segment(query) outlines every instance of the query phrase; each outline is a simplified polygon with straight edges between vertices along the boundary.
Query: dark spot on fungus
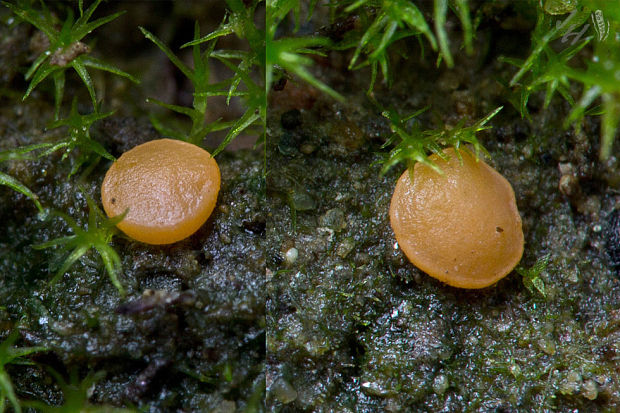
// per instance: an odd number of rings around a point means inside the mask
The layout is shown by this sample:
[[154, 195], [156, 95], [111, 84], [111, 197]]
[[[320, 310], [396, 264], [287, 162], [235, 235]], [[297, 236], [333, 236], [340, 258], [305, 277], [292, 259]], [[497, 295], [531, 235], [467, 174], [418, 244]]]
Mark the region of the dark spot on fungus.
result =
[[112, 204], [115, 204], [116, 202], [116, 198], [112, 198], [111, 201]]
[[504, 231], [503, 228], [502, 228], [499, 226], [496, 227], [496, 232], [501, 233]]

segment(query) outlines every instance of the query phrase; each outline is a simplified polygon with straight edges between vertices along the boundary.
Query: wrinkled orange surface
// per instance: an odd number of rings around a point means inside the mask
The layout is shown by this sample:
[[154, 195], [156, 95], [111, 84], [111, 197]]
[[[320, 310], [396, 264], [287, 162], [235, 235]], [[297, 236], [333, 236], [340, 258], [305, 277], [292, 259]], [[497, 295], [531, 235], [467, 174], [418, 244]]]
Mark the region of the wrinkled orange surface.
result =
[[104, 209], [109, 217], [121, 214], [128, 208], [128, 213], [118, 225], [119, 229], [132, 238], [150, 244], [167, 244], [176, 242], [189, 236], [199, 229], [209, 217], [215, 206], [220, 186], [220, 172], [216, 162], [207, 151], [193, 144], [171, 139], [161, 139], [148, 142], [133, 148], [125, 153], [110, 167], [104, 179], [101, 192]]
[[419, 163], [415, 164], [412, 183], [409, 171], [405, 171], [398, 181], [390, 204], [390, 221], [399, 246], [414, 265], [433, 277], [452, 286], [463, 288], [481, 288], [491, 285], [509, 273], [521, 259], [524, 243], [521, 220], [516, 204], [514, 192], [509, 182], [495, 170], [482, 161], [478, 161], [464, 150], [460, 151], [463, 159], [462, 164], [453, 149], [448, 149], [444, 152], [451, 157], [446, 162], [434, 154], [429, 158], [443, 170], [444, 176]]

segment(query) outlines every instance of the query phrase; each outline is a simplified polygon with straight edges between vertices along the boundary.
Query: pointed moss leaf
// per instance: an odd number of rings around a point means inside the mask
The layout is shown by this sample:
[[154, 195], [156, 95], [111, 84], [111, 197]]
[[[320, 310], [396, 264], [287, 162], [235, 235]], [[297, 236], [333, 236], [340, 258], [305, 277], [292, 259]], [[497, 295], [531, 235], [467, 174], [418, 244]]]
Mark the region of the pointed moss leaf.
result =
[[225, 36], [234, 33], [234, 29], [232, 25], [227, 24], [220, 27], [214, 31], [198, 39], [193, 40], [182, 45], [180, 49], [187, 47], [201, 44], [210, 41], [219, 37]]
[[49, 54], [43, 53], [42, 52], [35, 60], [24, 76], [25, 80], [29, 80], [31, 77], [45, 60], [49, 57]]
[[455, 0], [455, 4], [457, 13], [460, 21], [463, 28], [463, 34], [466, 53], [469, 55], [473, 54], [473, 30], [469, 10], [468, 0]]
[[124, 288], [120, 282], [118, 277], [118, 273], [121, 267], [121, 262], [119, 257], [117, 253], [110, 247], [106, 244], [98, 244], [96, 248], [100, 255], [103, 261], [111, 281], [123, 297], [126, 293]]
[[268, 27], [275, 27], [289, 12], [293, 11], [295, 18], [296, 26], [296, 30], [299, 26], [299, 22], [300, 8], [301, 3], [297, 0], [271, 0], [267, 2], [267, 23]]
[[[491, 112], [481, 120], [477, 122], [476, 123], [477, 127], [480, 127], [484, 125], [490, 120], [498, 113], [503, 109], [503, 106], [500, 106]], [[481, 130], [483, 129], [479, 129], [477, 130]]]
[[115, 161], [117, 159], [112, 155], [98, 142], [94, 140], [90, 139], [85, 141], [81, 146], [111, 161]]
[[149, 103], [154, 103], [158, 105], [178, 113], [183, 114], [189, 116], [193, 116], [195, 111], [194, 109], [183, 106], [182, 106], [171, 104], [166, 103], [154, 98], [148, 98], [145, 100]]
[[343, 103], [345, 100], [343, 96], [324, 83], [320, 81], [316, 78], [306, 69], [302, 67], [298, 67], [295, 73], [302, 79], [319, 90], [327, 94], [333, 98]]
[[352, 4], [345, 8], [345, 12], [349, 13], [360, 7], [369, 1], [367, 0], [357, 0]]
[[566, 119], [565, 123], [565, 127], [569, 124], [577, 121], [578, 120], [582, 119], [586, 110], [596, 98], [598, 98], [601, 94], [602, 89], [599, 85], [595, 85], [590, 88], [584, 93], [580, 99], [573, 108], [573, 109], [569, 115]]
[[49, 283], [49, 285], [53, 285], [66, 273], [71, 266], [87, 252], [91, 248], [87, 245], [78, 245], [65, 260], [60, 268]]
[[24, 146], [4, 151], [0, 151], [0, 162], [8, 160], [31, 160], [36, 158], [31, 153], [37, 150], [50, 147], [52, 145], [49, 143], [39, 143], [41, 144], [36, 144]]
[[76, 238], [76, 235], [69, 235], [71, 236], [67, 236], [58, 238], [45, 242], [38, 244], [31, 245], [33, 249], [40, 250], [52, 247], [61, 246], [67, 244]]
[[8, 399], [14, 412], [21, 412], [21, 406], [16, 394], [12, 383], [8, 374], [5, 370], [6, 364], [20, 365], [33, 364], [22, 357], [38, 352], [46, 351], [46, 347], [23, 347], [17, 348], [13, 347], [14, 342], [16, 341], [19, 335], [18, 330], [13, 330], [5, 340], [0, 345], [0, 411], [3, 411], [6, 399]]
[[38, 200], [38, 197], [27, 187], [16, 179], [9, 175], [2, 172], [0, 172], [0, 185], [7, 186], [16, 191], [24, 195], [32, 200], [37, 208], [41, 213], [44, 213], [44, 209]]
[[17, 16], [31, 24], [44, 33], [53, 44], [57, 38], [57, 32], [54, 27], [53, 22], [48, 19], [44, 19], [37, 13], [32, 9], [25, 9], [20, 6], [12, 4], [8, 2], [3, 2], [4, 5], [13, 11]]
[[97, 107], [97, 102], [93, 84], [89, 74], [80, 57], [78, 57], [72, 61], [69, 65], [73, 67], [80, 77], [87, 88], [93, 104], [93, 107]]
[[447, 66], [451, 68], [454, 64], [452, 56], [449, 47], [448, 37], [445, 28], [446, 18], [448, 6], [448, 0], [434, 0], [434, 20], [435, 30], [439, 44], [439, 48], [441, 52], [441, 56], [445, 59]]
[[94, 12], [101, 2], [103, 0], [95, 0], [89, 7], [84, 13], [83, 9], [83, 3], [81, 8], [79, 6], [80, 16], [78, 19], [75, 24], [76, 27], [79, 27], [85, 24], [90, 18]]
[[97, 28], [117, 18], [125, 13], [127, 11], [121, 11], [111, 15], [98, 19], [88, 23], [84, 23], [80, 24], [80, 20], [78, 20], [72, 30], [71, 36], [73, 41], [79, 41]]
[[61, 70], [62, 68], [58, 66], [53, 66], [46, 62], [40, 66], [35, 73], [29, 85], [27, 90], [22, 99], [25, 100], [39, 83], [43, 81], [46, 77], [52, 73], [57, 70]]
[[22, 412], [19, 401], [16, 395], [14, 390], [13, 385], [8, 374], [2, 369], [0, 371], [0, 408], [4, 409], [4, 396], [8, 399], [15, 412], [16, 413], [20, 413]]
[[374, 22], [372, 23], [361, 38], [352, 58], [349, 65], [349, 69], [352, 69], [354, 66], [363, 49], [369, 45], [371, 40], [387, 25], [389, 21], [389, 17], [384, 13], [378, 15]]
[[160, 40], [150, 32], [143, 27], [139, 26], [139, 28], [145, 37], [153, 42], [159, 49], [163, 51], [173, 64], [189, 79], [193, 81], [194, 79], [193, 73], [190, 68], [186, 65]]
[[235, 59], [244, 60], [249, 59], [252, 55], [245, 51], [239, 50], [235, 50], [219, 49], [221, 50], [216, 50], [211, 53], [211, 57], [226, 59]]
[[117, 68], [98, 59], [91, 56], [84, 56], [81, 60], [84, 65], [90, 67], [100, 70], [106, 71], [128, 79], [134, 83], [139, 84], [140, 82], [138, 79], [128, 73], [121, 70]]
[[376, 59], [385, 53], [385, 50], [391, 42], [398, 27], [398, 22], [391, 19], [386, 26], [382, 36], [374, 51], [370, 55], [370, 59]]
[[[421, 11], [414, 4], [404, 0], [399, 0], [394, 8], [397, 15], [396, 17], [401, 19], [405, 22], [412, 28], [419, 31], [426, 36], [434, 51], [437, 49], [437, 43]], [[466, 9], [467, 16], [468, 18], [469, 14]]]
[[602, 116], [601, 146], [599, 158], [602, 162], [610, 157], [614, 140], [620, 123], [620, 98], [611, 94], [607, 93], [603, 95], [603, 108], [604, 112]]
[[243, 116], [239, 119], [235, 123], [230, 129], [226, 136], [220, 145], [216, 149], [213, 154], [214, 157], [221, 152], [228, 144], [244, 130], [251, 125], [261, 117], [253, 111], [246, 111]]
[[[534, 46], [532, 52], [521, 66], [518, 72], [513, 77], [510, 82], [510, 87], [515, 86], [518, 81], [527, 73], [538, 60], [540, 55], [548, 45], [550, 41], [556, 38], [565, 31], [576, 26], [579, 21], [583, 19], [583, 13], [572, 13], [562, 22], [554, 27], [550, 23], [550, 18], [543, 13], [540, 13], [538, 19], [536, 28], [533, 36]], [[545, 34], [539, 36], [537, 35], [537, 31], [541, 31]]]
[[89, 65], [127, 78], [133, 81], [137, 82], [132, 76], [118, 69], [95, 60], [85, 61], [86, 55], [80, 55], [73, 58], [66, 64], [59, 65], [50, 63], [52, 57], [60, 50], [64, 52], [98, 27], [115, 19], [125, 12], [120, 12], [89, 22], [88, 21], [102, 0], [95, 0], [85, 12], [81, 0], [78, 4], [80, 16], [75, 22], [73, 16], [73, 10], [69, 7], [67, 16], [59, 30], [57, 20], [49, 11], [42, 0], [40, 3], [43, 11], [38, 11], [30, 8], [26, 9], [21, 6], [8, 5], [18, 16], [32, 24], [45, 33], [50, 43], [49, 48], [37, 57], [25, 75], [27, 81], [32, 79], [23, 99], [27, 98], [36, 86], [51, 74], [54, 74], [53, 78], [54, 82], [55, 119], [59, 118], [61, 104], [64, 92], [65, 80], [64, 74], [68, 67], [73, 67], [86, 86], [93, 103], [93, 107], [97, 107], [94, 88], [84, 65]]

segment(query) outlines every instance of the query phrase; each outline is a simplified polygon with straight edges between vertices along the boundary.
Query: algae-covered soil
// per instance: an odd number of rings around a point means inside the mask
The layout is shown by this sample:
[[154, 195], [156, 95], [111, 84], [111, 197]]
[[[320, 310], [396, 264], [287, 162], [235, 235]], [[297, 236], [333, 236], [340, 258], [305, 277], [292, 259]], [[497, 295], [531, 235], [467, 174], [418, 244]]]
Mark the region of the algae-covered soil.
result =
[[[504, 107], [479, 137], [492, 156], [486, 161], [506, 177], [514, 189], [525, 236], [525, 251], [520, 266], [526, 269], [548, 256], [548, 263], [535, 284], [515, 271], [493, 286], [480, 290], [465, 290], [448, 287], [416, 269], [398, 248], [387, 217], [391, 194], [404, 166], [397, 166], [381, 177], [382, 145], [391, 134], [389, 122], [365, 94], [370, 78], [369, 70], [347, 71], [352, 52], [332, 52], [315, 60], [316, 75], [347, 98], [342, 104], [293, 79], [271, 93], [268, 122], [267, 321], [267, 405], [275, 412], [478, 411], [486, 412], [553, 411], [615, 412], [620, 408], [620, 277], [618, 270], [618, 207], [620, 203], [618, 159], [613, 156], [604, 164], [598, 160], [600, 126], [597, 120], [588, 120], [580, 132], [561, 126], [569, 108], [558, 98], [547, 111], [542, 108], [542, 95], [530, 98], [531, 122], [523, 119], [507, 99], [510, 91], [501, 85], [514, 74], [514, 68], [498, 60], [499, 56], [526, 58], [530, 20], [511, 26], [504, 22], [518, 20], [506, 6], [501, 17], [485, 19], [477, 33], [474, 56], [467, 56], [452, 42], [455, 68], [437, 67], [433, 58], [419, 56], [419, 43], [400, 44], [400, 57], [392, 57], [393, 85], [376, 84], [373, 96], [383, 108], [396, 108], [403, 116], [429, 105], [429, 109], [416, 119], [424, 130], [455, 124], [464, 117], [469, 125], [499, 106]], [[331, 32], [327, 19], [304, 25], [298, 34]], [[449, 34], [451, 39], [461, 38], [456, 19]]]
[[[119, 233], [110, 243], [123, 261], [119, 278], [128, 295], [121, 296], [108, 277], [101, 258], [93, 248], [53, 284], [49, 283], [69, 252], [57, 248], [35, 249], [36, 245], [74, 233], [65, 219], [52, 212], [45, 220], [38, 218], [34, 202], [5, 186], [0, 186], [0, 341], [6, 340], [10, 331], [17, 331], [16, 348], [39, 346], [45, 348], [6, 368], [18, 399], [65, 406], [63, 411], [74, 412], [69, 404], [84, 397], [107, 413], [115, 406], [150, 412], [261, 411], [263, 405], [265, 344], [265, 210], [264, 161], [261, 150], [242, 149], [238, 143], [216, 157], [223, 178], [217, 206], [207, 223], [192, 237], [169, 246], [146, 246]], [[116, 109], [116, 113], [94, 125], [89, 134], [115, 157], [141, 143], [161, 137], [148, 120], [152, 112], [167, 120], [165, 111], [144, 102], [147, 96], [182, 105], [191, 104], [191, 88], [157, 47], [144, 38], [136, 26], [145, 25], [177, 51], [182, 43], [192, 39], [195, 18], [201, 22], [203, 33], [216, 28], [224, 17], [224, 4], [196, 2], [180, 4], [169, 2], [111, 2], [100, 6], [96, 18], [124, 9], [123, 17], [97, 30], [92, 47], [98, 57], [131, 73], [142, 81], [140, 86], [95, 70], [90, 72], [105, 110]], [[27, 84], [23, 75], [36, 56], [33, 47], [36, 30], [27, 24], [18, 24], [5, 7], [0, 7], [0, 152], [31, 144], [58, 142], [67, 133], [65, 128], [48, 129], [54, 113], [52, 81], [46, 80], [22, 103]], [[86, 229], [89, 215], [86, 198], [90, 196], [101, 209], [100, 190], [102, 179], [111, 162], [105, 159], [86, 164], [74, 176], [69, 175], [80, 149], [63, 159], [63, 151], [32, 160], [9, 159], [1, 163], [0, 169], [32, 189], [46, 209], [68, 215]], [[68, 113], [72, 96], [76, 96], [80, 114], [93, 111], [85, 88], [76, 74], [68, 72], [62, 115]], [[51, 3], [52, 12], [64, 16], [66, 4]], [[212, 116], [229, 109], [217, 101], [212, 108]], [[217, 141], [207, 141], [206, 147], [213, 149]], [[191, 53], [178, 52], [185, 60]], [[221, 75], [215, 67], [213, 77]]]

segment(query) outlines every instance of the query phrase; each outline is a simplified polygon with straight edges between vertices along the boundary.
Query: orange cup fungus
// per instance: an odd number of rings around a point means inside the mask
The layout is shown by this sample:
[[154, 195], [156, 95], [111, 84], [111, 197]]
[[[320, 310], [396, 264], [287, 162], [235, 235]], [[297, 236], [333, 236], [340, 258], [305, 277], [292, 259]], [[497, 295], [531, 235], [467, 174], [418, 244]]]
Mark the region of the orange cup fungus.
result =
[[190, 236], [202, 226], [214, 209], [220, 187], [220, 173], [217, 163], [207, 151], [195, 145], [177, 140], [161, 139], [141, 144], [124, 153], [109, 169], [104, 179], [101, 191], [103, 207], [109, 217], [116, 216], [128, 210], [127, 214], [117, 227], [130, 237], [147, 244], [167, 244], [177, 242]]
[[401, 249], [413, 264], [431, 276], [454, 287], [473, 289], [486, 287], [498, 281], [510, 272], [520, 260], [523, 252], [524, 242], [521, 219], [516, 204], [514, 192], [509, 182], [493, 168], [464, 151], [460, 151], [462, 162], [451, 147], [443, 152], [450, 157], [445, 161], [435, 154], [429, 158], [441, 168], [443, 175], [425, 165], [416, 163], [412, 176], [407, 170], [399, 177], [390, 205], [390, 222]]

